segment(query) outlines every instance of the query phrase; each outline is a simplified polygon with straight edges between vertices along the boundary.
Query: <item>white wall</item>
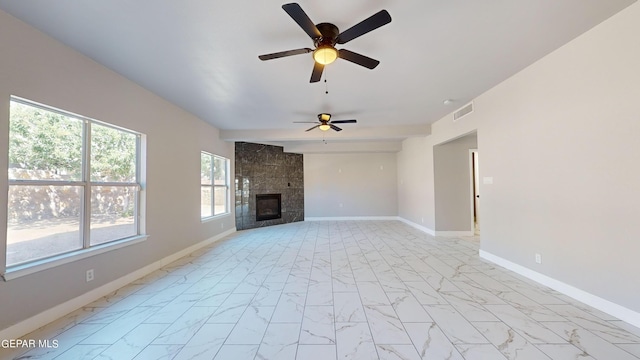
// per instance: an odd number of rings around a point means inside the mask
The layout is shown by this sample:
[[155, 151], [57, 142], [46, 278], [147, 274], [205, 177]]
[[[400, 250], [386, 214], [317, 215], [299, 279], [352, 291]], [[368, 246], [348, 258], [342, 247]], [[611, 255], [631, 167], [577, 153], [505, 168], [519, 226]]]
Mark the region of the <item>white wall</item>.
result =
[[[218, 130], [86, 57], [79, 54], [0, 10], [0, 168], [2, 173], [7, 174], [7, 155], [9, 120], [9, 99], [14, 95], [127, 128], [147, 135], [147, 149], [146, 217], [148, 241], [5, 282], [0, 282], [0, 330], [8, 327], [188, 247], [234, 227], [235, 222], [232, 214], [203, 224], [200, 220], [200, 194], [199, 185], [200, 151], [204, 150], [230, 158], [233, 167], [233, 144], [218, 140]], [[7, 177], [0, 177], [0, 254], [5, 254], [7, 190]], [[95, 280], [90, 283], [84, 281], [85, 270], [95, 268]]]
[[304, 154], [305, 207], [305, 218], [322, 217], [348, 217], [397, 216], [397, 208], [396, 155], [392, 153], [365, 153], [361, 154]]
[[[640, 140], [640, 113], [638, 109], [640, 84], [640, 4], [636, 3], [474, 100], [475, 112], [462, 119], [471, 127], [477, 127], [481, 177], [494, 177], [493, 185], [481, 185], [482, 198], [480, 212], [482, 216], [481, 250], [513, 263], [605, 300], [602, 304], [626, 307], [640, 324], [640, 284], [636, 276], [640, 271], [640, 242], [637, 237], [640, 209]], [[434, 186], [430, 168], [433, 160], [433, 145], [465, 132], [447, 116], [432, 126], [432, 135], [422, 140], [411, 139], [404, 142], [403, 151], [398, 154], [400, 216], [419, 224], [420, 216], [431, 216], [432, 205], [422, 201], [431, 201]], [[542, 254], [542, 264], [535, 264], [535, 253]]]

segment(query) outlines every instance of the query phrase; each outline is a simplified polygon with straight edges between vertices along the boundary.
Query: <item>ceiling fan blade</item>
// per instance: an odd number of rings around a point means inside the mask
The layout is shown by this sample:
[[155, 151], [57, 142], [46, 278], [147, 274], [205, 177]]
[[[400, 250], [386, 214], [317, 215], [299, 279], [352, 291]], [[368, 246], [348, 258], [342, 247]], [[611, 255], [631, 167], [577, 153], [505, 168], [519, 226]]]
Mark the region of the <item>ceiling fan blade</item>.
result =
[[353, 119], [354, 120], [341, 120], [331, 121], [331, 123], [357, 123], [357, 120]]
[[338, 57], [370, 69], [374, 69], [380, 62], [379, 61], [357, 53], [343, 49], [338, 50]]
[[382, 10], [377, 13], [364, 20], [339, 34], [337, 41], [338, 44], [343, 44], [348, 42], [367, 33], [387, 24], [391, 22], [391, 18], [389, 14], [386, 10]]
[[315, 126], [310, 128], [304, 131], [306, 131], [306, 132], [310, 131], [319, 127], [321, 125], [317, 125]]
[[295, 3], [290, 3], [282, 5], [283, 10], [288, 13], [293, 20], [313, 39], [316, 39], [322, 36], [320, 32], [304, 11], [299, 4]]
[[320, 81], [324, 67], [325, 66], [314, 61], [314, 66], [310, 80], [310, 83], [312, 83]]
[[295, 121], [292, 123], [312, 123], [316, 124], [319, 122], [315, 121]]
[[342, 131], [342, 129], [332, 124], [329, 124], [329, 125], [333, 130], [338, 131]]
[[283, 57], [308, 53], [312, 52], [313, 50], [309, 48], [300, 48], [302, 49], [297, 49], [268, 54], [261, 55], [260, 54], [259, 59], [264, 61]]

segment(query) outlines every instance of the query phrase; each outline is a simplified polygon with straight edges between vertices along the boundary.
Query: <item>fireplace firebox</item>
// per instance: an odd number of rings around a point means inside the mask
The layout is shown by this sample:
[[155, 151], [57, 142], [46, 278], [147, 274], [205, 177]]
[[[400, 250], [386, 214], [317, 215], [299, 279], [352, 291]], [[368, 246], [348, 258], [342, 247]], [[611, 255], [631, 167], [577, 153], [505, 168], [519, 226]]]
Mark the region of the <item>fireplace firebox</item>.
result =
[[281, 194], [256, 194], [256, 221], [260, 221], [276, 219], [281, 219]]

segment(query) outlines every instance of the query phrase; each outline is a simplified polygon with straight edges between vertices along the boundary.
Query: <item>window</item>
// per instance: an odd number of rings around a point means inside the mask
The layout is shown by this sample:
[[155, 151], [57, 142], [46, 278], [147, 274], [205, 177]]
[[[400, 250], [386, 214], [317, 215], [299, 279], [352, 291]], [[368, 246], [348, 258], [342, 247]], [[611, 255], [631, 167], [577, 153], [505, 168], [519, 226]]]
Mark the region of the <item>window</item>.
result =
[[211, 217], [217, 215], [229, 213], [229, 184], [228, 177], [229, 159], [203, 152], [201, 154], [201, 218]]
[[6, 263], [8, 267], [48, 258], [139, 235], [140, 187], [139, 173], [141, 135], [133, 132], [17, 98], [12, 96], [10, 106], [7, 242]]

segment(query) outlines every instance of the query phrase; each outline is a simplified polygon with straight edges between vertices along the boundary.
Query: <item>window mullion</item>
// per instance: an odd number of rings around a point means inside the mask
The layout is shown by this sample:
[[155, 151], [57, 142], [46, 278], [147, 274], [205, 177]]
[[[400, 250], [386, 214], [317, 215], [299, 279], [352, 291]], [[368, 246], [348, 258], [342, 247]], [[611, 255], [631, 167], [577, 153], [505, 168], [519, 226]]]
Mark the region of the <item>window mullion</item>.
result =
[[216, 214], [216, 163], [213, 156], [210, 156], [211, 162], [211, 211], [211, 215], [215, 216]]
[[81, 231], [83, 243], [83, 248], [90, 248], [90, 230], [91, 208], [91, 185], [90, 172], [91, 166], [90, 162], [91, 156], [91, 122], [84, 120], [84, 128], [82, 146], [82, 159], [83, 167], [82, 171], [83, 193], [83, 203], [81, 227]]
[[227, 213], [231, 211], [231, 205], [230, 182], [230, 162], [229, 158], [224, 160], [225, 172], [225, 198], [226, 196], [225, 203], [225, 213]]
[[8, 181], [9, 185], [35, 186], [83, 186], [85, 182], [81, 181], [72, 181], [50, 180], [23, 180], [21, 179], [17, 180], [11, 179]]
[[141, 185], [141, 140], [142, 140], [140, 135], [136, 135], [136, 161], [135, 178], [136, 188], [134, 210], [134, 225], [136, 234], [141, 234], [140, 216], [141, 190], [142, 192]]
[[121, 182], [103, 182], [91, 181], [91, 185], [94, 186], [120, 186], [135, 187], [139, 188], [140, 184], [139, 183]]

